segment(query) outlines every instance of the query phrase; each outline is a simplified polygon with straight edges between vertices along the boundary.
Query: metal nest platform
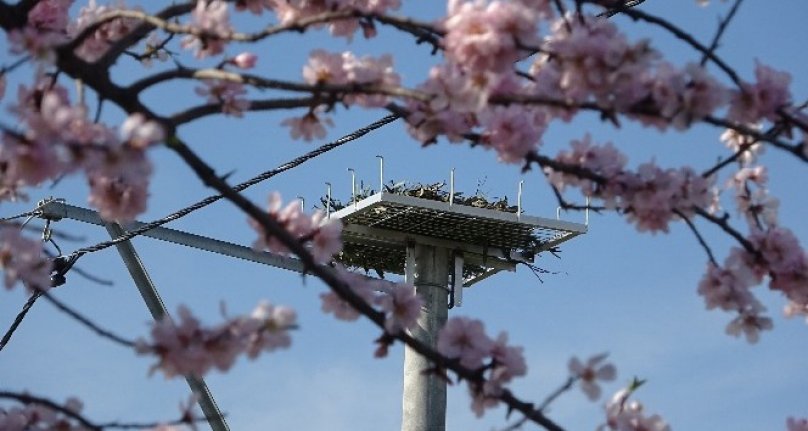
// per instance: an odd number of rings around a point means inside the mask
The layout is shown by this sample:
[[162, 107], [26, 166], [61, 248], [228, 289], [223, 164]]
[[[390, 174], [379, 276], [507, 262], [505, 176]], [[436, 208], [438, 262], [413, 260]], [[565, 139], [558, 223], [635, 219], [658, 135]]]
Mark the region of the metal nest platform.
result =
[[384, 273], [404, 274], [407, 243], [414, 242], [437, 246], [463, 253], [465, 286], [500, 270], [512, 270], [518, 262], [532, 262], [535, 255], [552, 248], [587, 231], [587, 225], [483, 208], [461, 205], [397, 194], [381, 192], [349, 205], [330, 215], [344, 222], [343, 234], [344, 250], [339, 259], [346, 265]]

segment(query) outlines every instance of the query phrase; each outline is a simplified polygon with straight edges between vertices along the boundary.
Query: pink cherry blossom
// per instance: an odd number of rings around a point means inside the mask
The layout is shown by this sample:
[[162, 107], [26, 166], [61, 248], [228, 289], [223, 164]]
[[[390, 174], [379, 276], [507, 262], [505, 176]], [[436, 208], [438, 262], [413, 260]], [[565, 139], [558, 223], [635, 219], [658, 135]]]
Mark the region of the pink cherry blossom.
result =
[[741, 313], [726, 326], [726, 334], [738, 337], [743, 333], [748, 343], [755, 344], [759, 339], [759, 332], [766, 330], [771, 330], [773, 326], [771, 318], [759, 315], [755, 310], [746, 310]]
[[580, 361], [577, 357], [572, 357], [568, 363], [568, 367], [571, 374], [579, 379], [581, 389], [591, 401], [595, 401], [600, 397], [601, 391], [598, 381], [613, 381], [616, 377], [616, 369], [613, 364], [609, 363], [601, 364], [608, 355], [604, 353], [589, 358], [585, 364]]
[[414, 286], [406, 284], [395, 284], [379, 297], [377, 301], [381, 308], [386, 314], [385, 328], [388, 333], [395, 334], [402, 330], [409, 329], [415, 325], [420, 314], [423, 302], [417, 294]]
[[667, 425], [662, 417], [657, 414], [647, 416], [644, 410], [644, 406], [640, 402], [628, 399], [636, 388], [626, 388], [617, 392], [605, 406], [606, 416], [606, 423], [598, 427], [597, 431], [609, 430], [618, 431], [671, 431], [671, 428]]
[[[0, 408], [0, 429], [7, 431], [44, 430], [75, 431], [88, 431], [89, 429], [82, 425], [66, 414], [46, 405], [35, 403], [31, 403], [21, 406], [14, 406], [6, 408]], [[68, 411], [76, 414], [80, 414], [84, 404], [77, 398], [69, 397], [61, 407]]]
[[154, 60], [157, 60], [161, 62], [165, 62], [169, 59], [169, 55], [165, 48], [160, 46], [165, 42], [161, 40], [157, 32], [151, 32], [144, 42], [145, 46], [140, 58], [141, 64], [145, 67], [151, 67]]
[[343, 225], [340, 219], [326, 219], [323, 211], [317, 210], [312, 217], [312, 224], [314, 228], [313, 237], [310, 241], [308, 248], [314, 258], [315, 262], [324, 264], [332, 261], [334, 255], [342, 251], [343, 244], [341, 238]]
[[731, 267], [726, 269], [710, 264], [704, 276], [698, 286], [698, 292], [705, 300], [708, 309], [718, 308], [727, 311], [750, 309], [758, 309], [762, 307], [749, 290], [753, 286], [754, 280], [744, 276], [744, 272]]
[[290, 127], [290, 134], [291, 138], [296, 140], [301, 138], [308, 142], [317, 139], [323, 139], [326, 135], [326, 130], [325, 126], [333, 126], [333, 121], [328, 117], [322, 114], [316, 114], [314, 109], [301, 117], [294, 117], [285, 119], [281, 123], [282, 126]]
[[148, 194], [147, 183], [139, 181], [130, 181], [121, 177], [111, 177], [100, 175], [96, 176], [91, 174], [88, 178], [90, 187], [89, 203], [98, 209], [102, 218], [111, 221], [127, 222], [134, 220], [136, 216], [146, 210]]
[[784, 314], [787, 318], [792, 318], [798, 316], [804, 316], [808, 324], [808, 304], [801, 304], [791, 301], [790, 301], [786, 305], [783, 310]]
[[478, 116], [481, 125], [484, 129], [482, 136], [483, 143], [492, 147], [497, 151], [500, 161], [508, 163], [521, 163], [527, 154], [537, 148], [541, 137], [547, 125], [547, 118], [543, 111], [512, 105], [505, 107], [493, 107], [484, 111]]
[[66, 36], [60, 33], [47, 31], [41, 31], [31, 26], [27, 26], [20, 29], [11, 30], [8, 34], [8, 40], [10, 47], [10, 51], [14, 54], [29, 54], [37, 61], [47, 64], [51, 64], [56, 60], [54, 49], [56, 46], [66, 41]]
[[28, 13], [28, 25], [40, 30], [45, 30], [55, 32], [63, 32], [67, 29], [69, 17], [69, 9], [75, 0], [40, 0]]
[[[721, 140], [734, 154], [743, 151], [738, 160], [744, 166], [754, 163], [759, 155], [765, 152], [765, 146], [762, 145], [761, 142], [750, 136], [738, 132], [733, 129], [727, 129], [721, 136]], [[760, 127], [754, 127], [756, 130]]]
[[522, 347], [509, 346], [507, 333], [501, 332], [491, 346], [489, 354], [491, 358], [491, 368], [484, 375], [485, 380], [482, 384], [469, 382], [469, 390], [472, 401], [471, 408], [477, 417], [482, 417], [486, 410], [498, 406], [500, 402], [499, 398], [502, 394], [506, 384], [510, 382], [513, 378], [525, 375], [527, 370]]
[[[273, 217], [289, 234], [299, 239], [312, 255], [316, 263], [327, 263], [332, 260], [332, 256], [342, 250], [341, 234], [342, 225], [339, 220], [326, 220], [321, 210], [310, 216], [304, 213], [299, 200], [294, 200], [283, 207], [280, 195], [275, 192], [270, 195], [270, 201], [268, 211], [269, 216]], [[251, 218], [250, 224], [260, 235], [253, 245], [256, 249], [265, 249], [275, 253], [288, 254], [289, 250], [283, 243], [276, 238], [266, 234], [262, 226]]]
[[322, 49], [318, 49], [311, 52], [307, 63], [303, 68], [303, 77], [306, 82], [313, 85], [324, 84], [332, 84], [336, 85], [345, 84], [348, 80], [344, 66], [344, 59], [342, 54], [338, 53], [330, 53]]
[[271, 10], [275, 7], [275, 0], [236, 0], [236, 10], [240, 11], [244, 10], [248, 10], [252, 13], [256, 15], [260, 15], [263, 13], [264, 9]]
[[222, 53], [226, 45], [225, 38], [229, 37], [233, 31], [229, 20], [228, 3], [221, 0], [213, 0], [209, 2], [203, 1], [198, 1], [195, 8], [192, 13], [192, 20], [191, 24], [199, 33], [187, 36], [182, 40], [182, 47], [195, 51], [195, 56], [200, 59], [210, 56], [214, 56]]
[[147, 119], [142, 113], [135, 113], [127, 117], [127, 118], [121, 126], [120, 133], [122, 140], [135, 148], [144, 149], [165, 139], [165, 133], [162, 127], [156, 121]]
[[[579, 166], [606, 178], [613, 178], [623, 171], [628, 160], [610, 141], [604, 145], [593, 145], [590, 134], [586, 134], [582, 140], [573, 140], [570, 145], [573, 151], [562, 151], [554, 159], [564, 165]], [[564, 191], [567, 186], [579, 187], [583, 194], [591, 197], [595, 196], [600, 197], [608, 203], [613, 202], [617, 191], [604, 188], [594, 181], [548, 168], [545, 170], [549, 179], [559, 190]]]
[[202, 377], [212, 369], [227, 371], [234, 363], [238, 356], [244, 353], [252, 360], [264, 351], [270, 352], [277, 349], [289, 347], [291, 341], [287, 332], [294, 327], [296, 320], [294, 311], [285, 307], [275, 306], [262, 301], [250, 316], [231, 318], [216, 326], [204, 327], [185, 305], [179, 307], [177, 321], [166, 317], [152, 324], [151, 336], [150, 340], [140, 339], [136, 341], [136, 351], [142, 355], [152, 355], [157, 357], [158, 362], [152, 366], [151, 372], [159, 370], [168, 378], [180, 375]]
[[[401, 0], [332, 0], [328, 1], [316, 0], [290, 0], [288, 1], [276, 1], [271, 5], [281, 23], [288, 24], [317, 15], [331, 11], [354, 10], [369, 14], [383, 14], [390, 10], [399, 9]], [[357, 29], [362, 28], [365, 37], [372, 37], [375, 33], [372, 27], [373, 23], [350, 18], [331, 22], [327, 24], [314, 26], [319, 27], [327, 26], [332, 35], [339, 37], [345, 37], [350, 40]], [[254, 0], [249, 1], [254, 4]]]
[[30, 290], [38, 289], [45, 290], [51, 287], [50, 277], [52, 265], [51, 261], [44, 256], [42, 242], [29, 239], [22, 236], [19, 228], [12, 225], [0, 226], [0, 267], [3, 271], [5, 289], [11, 289], [18, 281], [23, 283]]
[[254, 67], [256, 63], [258, 58], [255, 54], [248, 52], [242, 52], [230, 60], [231, 64], [235, 65], [237, 67], [243, 69], [250, 69]]
[[85, 168], [90, 189], [89, 203], [99, 209], [101, 217], [107, 220], [115, 220], [125, 222], [131, 221], [139, 214], [145, 211], [147, 203], [149, 181], [152, 170], [151, 164], [143, 151], [129, 146], [109, 146], [101, 153], [87, 160]]
[[447, 18], [444, 23], [446, 33], [444, 44], [447, 58], [452, 62], [472, 70], [482, 71], [487, 70], [500, 72], [513, 67], [513, 63], [519, 59], [524, 46], [538, 46], [537, 29], [538, 15], [535, 10], [519, 2], [490, 1], [478, 0], [473, 1], [453, 0], [448, 3]]
[[[95, 32], [85, 39], [75, 52], [78, 56], [88, 62], [94, 62], [103, 56], [111, 45], [128, 34], [141, 21], [131, 18], [117, 18], [101, 25]], [[126, 9], [125, 2], [119, 1], [117, 5], [97, 5], [96, 0], [90, 0], [86, 6], [82, 7], [76, 20], [71, 22], [68, 28], [68, 33], [73, 37], [78, 36], [88, 27], [94, 24], [103, 16], [113, 11]]]
[[[375, 291], [379, 289], [379, 282], [368, 278], [360, 274], [350, 271], [338, 264], [335, 268], [335, 270], [340, 279], [347, 284], [352, 291], [368, 304], [375, 303]], [[349, 303], [341, 298], [333, 291], [329, 291], [320, 295], [322, 303], [322, 311], [325, 313], [333, 313], [337, 319], [347, 321], [354, 321], [358, 319], [360, 315]]]
[[602, 106], [610, 108], [626, 109], [645, 98], [650, 93], [645, 79], [658, 56], [645, 40], [631, 44], [610, 20], [586, 16], [581, 17], [572, 15], [557, 19], [552, 25], [551, 32], [542, 45], [542, 51], [531, 68], [531, 73], [540, 84], [533, 88], [541, 91], [538, 95], [556, 99], [562, 99], [574, 102], [583, 102], [592, 97]]
[[453, 317], [447, 321], [446, 325], [441, 329], [438, 335], [437, 348], [438, 352], [449, 358], [459, 359], [461, 365], [467, 368], [474, 369], [480, 368], [483, 364], [483, 359], [489, 355], [494, 343], [486, 334], [482, 321], [463, 317]]
[[244, 111], [248, 110], [250, 106], [250, 102], [242, 96], [248, 93], [243, 84], [226, 80], [206, 79], [201, 81], [205, 86], [195, 88], [196, 94], [207, 98], [208, 102], [214, 104], [220, 104], [223, 114], [238, 117], [242, 117]]
[[740, 91], [736, 91], [732, 97], [729, 113], [729, 118], [742, 123], [756, 123], [764, 119], [775, 121], [778, 117], [777, 110], [786, 106], [791, 102], [791, 95], [788, 88], [791, 82], [791, 77], [789, 73], [777, 71], [759, 62], [756, 62], [755, 73], [757, 81], [754, 85], [745, 83]]
[[797, 418], [789, 417], [787, 420], [787, 431], [808, 431], [808, 418]]
[[3, 187], [11, 191], [27, 186], [36, 186], [47, 180], [58, 177], [64, 171], [65, 166], [58, 156], [58, 148], [47, 144], [45, 140], [38, 139], [33, 141], [23, 139], [4, 133], [0, 138], [0, 161], [3, 165], [1, 182]]
[[246, 354], [250, 359], [254, 359], [263, 351], [270, 352], [280, 348], [288, 348], [291, 344], [291, 338], [288, 331], [296, 326], [296, 314], [293, 309], [286, 307], [273, 305], [266, 301], [262, 301], [255, 309], [250, 316], [244, 319], [240, 330], [245, 332], [247, 341]]

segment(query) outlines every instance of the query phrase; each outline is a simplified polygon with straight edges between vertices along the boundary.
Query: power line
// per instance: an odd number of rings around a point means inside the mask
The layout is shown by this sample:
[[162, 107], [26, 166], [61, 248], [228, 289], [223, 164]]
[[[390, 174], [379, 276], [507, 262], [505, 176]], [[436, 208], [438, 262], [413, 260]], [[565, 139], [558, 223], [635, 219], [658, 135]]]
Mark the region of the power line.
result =
[[[368, 133], [400, 118], [399, 114], [392, 114], [340, 138], [292, 160], [272, 170], [263, 173], [247, 181], [232, 187], [235, 191], [239, 192], [283, 172], [291, 169], [309, 160], [351, 141], [358, 139]], [[76, 250], [71, 254], [80, 256], [86, 254], [102, 250], [122, 242], [127, 241], [150, 230], [183, 217], [197, 210], [216, 202], [224, 197], [222, 194], [211, 196], [162, 218], [146, 224], [136, 229], [129, 231], [114, 239]]]

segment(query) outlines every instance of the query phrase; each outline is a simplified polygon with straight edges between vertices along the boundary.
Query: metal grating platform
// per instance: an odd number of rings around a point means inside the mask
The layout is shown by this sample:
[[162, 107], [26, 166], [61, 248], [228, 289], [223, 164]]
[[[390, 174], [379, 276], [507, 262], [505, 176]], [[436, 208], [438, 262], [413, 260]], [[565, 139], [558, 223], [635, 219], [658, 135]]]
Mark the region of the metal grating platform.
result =
[[450, 203], [382, 192], [371, 196], [335, 212], [331, 216], [344, 222], [343, 239], [346, 247], [340, 259], [347, 265], [399, 274], [403, 273], [406, 244], [411, 241], [436, 245], [463, 252], [466, 264], [463, 271], [469, 276], [484, 273], [487, 268], [506, 269], [518, 261], [532, 261], [533, 256], [585, 232], [587, 227], [581, 224]]

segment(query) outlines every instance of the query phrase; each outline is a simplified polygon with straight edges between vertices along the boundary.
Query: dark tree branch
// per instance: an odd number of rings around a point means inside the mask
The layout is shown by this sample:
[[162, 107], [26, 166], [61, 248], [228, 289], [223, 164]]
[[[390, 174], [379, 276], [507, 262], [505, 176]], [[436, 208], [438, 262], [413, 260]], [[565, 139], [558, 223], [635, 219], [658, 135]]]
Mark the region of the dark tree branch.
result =
[[86, 419], [81, 415], [65, 407], [45, 398], [35, 396], [27, 394], [10, 392], [8, 391], [0, 391], [0, 399], [11, 399], [26, 404], [35, 404], [43, 406], [60, 413], [76, 421], [84, 427], [94, 431], [100, 431], [102, 428]]

